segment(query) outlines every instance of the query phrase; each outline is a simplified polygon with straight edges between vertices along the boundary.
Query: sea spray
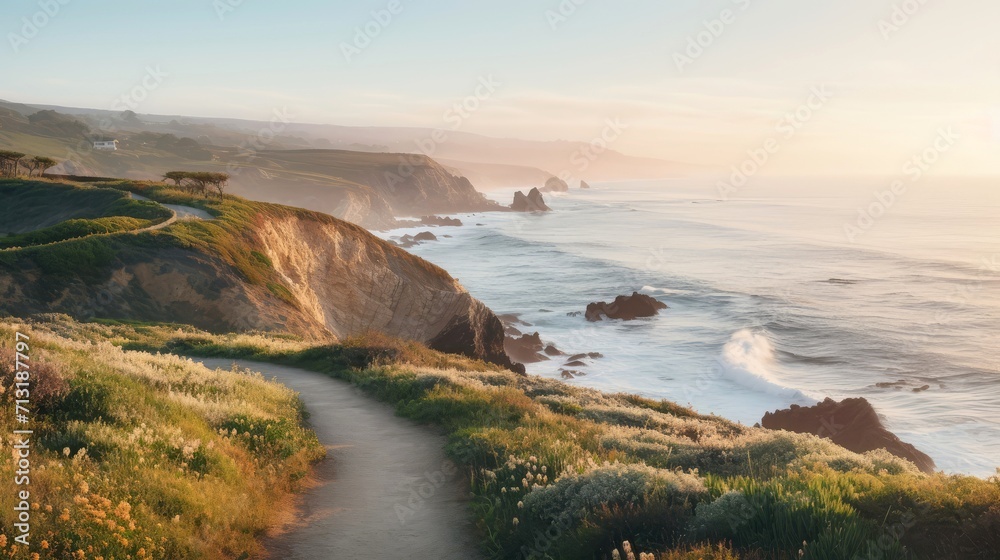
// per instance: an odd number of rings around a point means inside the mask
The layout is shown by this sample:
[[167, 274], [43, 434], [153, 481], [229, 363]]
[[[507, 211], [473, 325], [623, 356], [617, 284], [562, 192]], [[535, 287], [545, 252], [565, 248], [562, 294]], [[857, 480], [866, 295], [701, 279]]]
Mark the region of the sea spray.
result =
[[770, 340], [763, 331], [754, 331], [745, 328], [735, 333], [725, 345], [719, 363], [723, 376], [738, 384], [750, 389], [792, 401], [813, 404], [816, 400], [800, 390], [784, 386], [774, 377], [772, 372], [775, 366], [774, 349]]

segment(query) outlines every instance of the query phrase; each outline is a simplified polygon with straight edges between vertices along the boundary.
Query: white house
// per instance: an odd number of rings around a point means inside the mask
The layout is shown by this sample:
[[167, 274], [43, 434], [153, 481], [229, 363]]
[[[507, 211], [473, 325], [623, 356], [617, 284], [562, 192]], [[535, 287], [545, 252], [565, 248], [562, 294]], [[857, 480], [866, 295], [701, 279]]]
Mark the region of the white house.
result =
[[116, 151], [118, 142], [117, 140], [109, 140], [105, 141], [95, 141], [93, 145], [94, 149], [101, 150]]

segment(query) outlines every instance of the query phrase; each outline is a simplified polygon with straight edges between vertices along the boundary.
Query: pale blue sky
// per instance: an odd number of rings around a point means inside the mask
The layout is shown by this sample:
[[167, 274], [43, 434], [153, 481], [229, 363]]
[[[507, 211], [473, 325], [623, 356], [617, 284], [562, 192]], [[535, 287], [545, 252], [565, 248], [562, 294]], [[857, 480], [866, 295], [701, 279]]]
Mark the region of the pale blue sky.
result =
[[[390, 1], [246, 0], [219, 19], [214, 0], [63, 0], [58, 13], [25, 43], [12, 38], [41, 8], [34, 2], [4, 2], [0, 9], [0, 27], [6, 39], [0, 49], [0, 98], [16, 101], [105, 108], [142, 81], [148, 67], [159, 68], [169, 76], [136, 108], [137, 112], [266, 119], [275, 108], [285, 108], [300, 121], [355, 125], [445, 126], [444, 111], [474, 91], [480, 77], [491, 76], [502, 84], [462, 125], [463, 130], [500, 136], [587, 140], [599, 134], [606, 118], [621, 118], [631, 126], [615, 147], [633, 153], [701, 163], [739, 162], [745, 152], [773, 134], [778, 118], [808, 101], [810, 88], [826, 83], [837, 92], [786, 147], [780, 166], [822, 170], [855, 160], [857, 169], [890, 172], [933, 139], [936, 127], [950, 124], [963, 127], [965, 143], [953, 165], [985, 170], [997, 160], [994, 121], [1000, 101], [1000, 40], [993, 27], [1000, 16], [1000, 3], [990, 0], [959, 2], [929, 0], [886, 39], [878, 25], [893, 14], [893, 0], [678, 0], [588, 0], [554, 30], [545, 13], [558, 10], [561, 0], [399, 0], [403, 8], [362, 53], [347, 63], [340, 47]], [[727, 8], [734, 18], [701, 54], [679, 71], [673, 56]]]

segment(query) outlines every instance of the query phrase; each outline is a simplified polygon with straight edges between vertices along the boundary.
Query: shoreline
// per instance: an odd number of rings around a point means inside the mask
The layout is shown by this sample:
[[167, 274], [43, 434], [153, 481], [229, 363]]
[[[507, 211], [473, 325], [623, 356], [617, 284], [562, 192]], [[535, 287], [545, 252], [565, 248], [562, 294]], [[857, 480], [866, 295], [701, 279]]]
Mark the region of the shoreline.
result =
[[[623, 391], [658, 399], [665, 398], [710, 413], [726, 410], [724, 417], [749, 425], [759, 423], [767, 412], [786, 409], [791, 405], [814, 405], [828, 397], [838, 400], [857, 397], [869, 398], [882, 417], [884, 425], [903, 440], [914, 444], [919, 449], [944, 462], [941, 467], [945, 472], [989, 477], [993, 471], [989, 466], [978, 467], [962, 458], [965, 452], [961, 446], [955, 447], [953, 436], [949, 436], [948, 445], [943, 445], [919, 423], [909, 419], [910, 414], [898, 415], [896, 410], [905, 395], [888, 391], [884, 386], [892, 385], [875, 377], [869, 388], [859, 387], [852, 390], [812, 391], [809, 399], [776, 399], [765, 394], [754, 393], [753, 401], [759, 401], [752, 411], [734, 415], [730, 407], [707, 405], [698, 399], [704, 391], [718, 391], [719, 383], [702, 381], [730, 365], [711, 365], [712, 371], [694, 371], [688, 388], [679, 394], [642, 383], [643, 378], [632, 378], [627, 375], [628, 367], [621, 362], [614, 363], [615, 357], [613, 352], [591, 346], [567, 344], [563, 332], [573, 335], [573, 327], [566, 327], [559, 317], [565, 310], [557, 308], [549, 317], [541, 317], [542, 305], [521, 306], [496, 303], [498, 299], [486, 297], [483, 292], [470, 284], [469, 270], [475, 269], [477, 275], [497, 267], [484, 262], [474, 267], [454, 268], [448, 261], [457, 262], [460, 257], [438, 258], [448, 251], [461, 255], [456, 249], [472, 240], [509, 228], [517, 232], [520, 224], [511, 225], [511, 221], [530, 221], [531, 215], [497, 218], [481, 214], [452, 214], [442, 216], [461, 219], [465, 225], [459, 228], [424, 228], [418, 227], [399, 229], [379, 235], [399, 235], [428, 230], [438, 235], [439, 240], [414, 250], [415, 254], [438, 264], [459, 278], [470, 291], [483, 300], [498, 314], [521, 312], [533, 317], [528, 320], [535, 326], [522, 329], [525, 333], [539, 331], [544, 341], [553, 343], [568, 354], [600, 351], [608, 357], [603, 368], [600, 359], [593, 366], [594, 373], [569, 381], [574, 385], [590, 387], [605, 391]], [[690, 306], [685, 303], [675, 305], [669, 290], [646, 290], [652, 286], [643, 286], [642, 292], [658, 297], [675, 308], [667, 311], [667, 315], [652, 321], [678, 321], [670, 314], [685, 313]], [[527, 364], [528, 373], [556, 377], [557, 368], [551, 363]], [[939, 423], [938, 430], [951, 434], [953, 426]], [[604, 325], [612, 329], [643, 328], [639, 326]], [[577, 303], [581, 312], [589, 301], [584, 298]], [[671, 360], [663, 361], [663, 369], [672, 370]], [[552, 215], [556, 216], [568, 209], [556, 207]], [[718, 362], [717, 354], [710, 354], [712, 364]], [[920, 383], [915, 386], [924, 391], [927, 383]], [[750, 401], [746, 401], [738, 407], [746, 410]], [[614, 297], [617, 293], [607, 291], [605, 297]], [[553, 329], [552, 321], [560, 322], [561, 326]], [[524, 290], [536, 290], [540, 287], [525, 286]], [[562, 196], [552, 197], [558, 206]], [[440, 234], [453, 230], [447, 239]], [[487, 227], [476, 226], [477, 221], [486, 223]], [[504, 281], [515, 279], [517, 275], [509, 275]], [[719, 341], [719, 348], [725, 347], [725, 341]], [[621, 372], [613, 375], [606, 372], [611, 370]], [[506, 196], [506, 191], [497, 191], [502, 196]], [[570, 198], [579, 193], [570, 191]], [[837, 289], [842, 286], [829, 284]], [[547, 336], [547, 327], [552, 335]], [[473, 253], [465, 252], [466, 257]], [[723, 399], [712, 397], [715, 401]], [[477, 243], [476, 248], [483, 247]]]

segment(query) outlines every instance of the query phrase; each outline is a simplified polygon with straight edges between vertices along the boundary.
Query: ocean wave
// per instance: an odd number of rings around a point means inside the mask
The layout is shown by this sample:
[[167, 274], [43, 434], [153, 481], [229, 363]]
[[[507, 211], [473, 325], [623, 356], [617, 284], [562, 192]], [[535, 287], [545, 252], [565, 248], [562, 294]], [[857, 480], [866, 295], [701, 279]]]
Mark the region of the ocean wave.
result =
[[775, 379], [771, 372], [776, 364], [774, 347], [765, 333], [743, 329], [733, 334], [723, 348], [721, 357], [718, 362], [723, 377], [749, 389], [797, 402], [815, 403], [819, 400], [801, 390], [785, 386]]

